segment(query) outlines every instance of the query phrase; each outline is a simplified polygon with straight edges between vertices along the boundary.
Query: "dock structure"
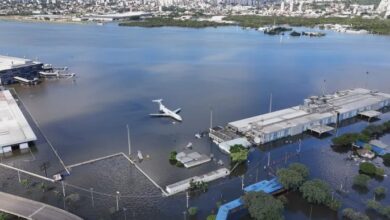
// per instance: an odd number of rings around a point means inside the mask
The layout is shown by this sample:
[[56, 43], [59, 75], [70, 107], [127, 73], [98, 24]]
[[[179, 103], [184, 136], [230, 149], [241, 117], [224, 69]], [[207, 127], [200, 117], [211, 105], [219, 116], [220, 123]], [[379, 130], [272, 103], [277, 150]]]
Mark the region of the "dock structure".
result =
[[9, 153], [16, 148], [25, 149], [29, 147], [29, 143], [37, 140], [37, 138], [14, 98], [9, 90], [0, 91], [0, 153]]
[[81, 220], [83, 219], [71, 213], [53, 206], [14, 195], [2, 192], [0, 192], [0, 211], [6, 212], [21, 218], [32, 220], [36, 219], [39, 220], [49, 220], [53, 219], [70, 220]]
[[[245, 193], [262, 191], [269, 194], [273, 194], [279, 192], [283, 189], [283, 186], [278, 182], [276, 178], [269, 180], [264, 180], [254, 184], [248, 186], [243, 189]], [[216, 218], [216, 220], [227, 220], [229, 213], [230, 213], [243, 208], [244, 204], [240, 197], [239, 198], [225, 204], [221, 205], [218, 211]]]
[[203, 175], [197, 176], [192, 177], [178, 182], [170, 185], [166, 186], [166, 191], [169, 195], [173, 195], [177, 193], [185, 191], [190, 188], [190, 183], [191, 181], [198, 182], [210, 182], [217, 179], [230, 175], [230, 171], [229, 170], [225, 168], [221, 168], [221, 169], [216, 170]]
[[[380, 92], [361, 88], [339, 91], [332, 94], [317, 96], [312, 96], [304, 100], [304, 104], [240, 120], [228, 123], [227, 126], [218, 129], [218, 131], [211, 129], [209, 136], [217, 143], [229, 140], [234, 139], [230, 134], [234, 133], [246, 138], [252, 143], [259, 145], [274, 141], [286, 137], [297, 135], [307, 131], [311, 131], [320, 134], [326, 133], [334, 129], [331, 125], [338, 125], [341, 121], [361, 115], [371, 118], [380, 116], [382, 108], [390, 106], [390, 94]], [[215, 133], [219, 136], [215, 138]]]

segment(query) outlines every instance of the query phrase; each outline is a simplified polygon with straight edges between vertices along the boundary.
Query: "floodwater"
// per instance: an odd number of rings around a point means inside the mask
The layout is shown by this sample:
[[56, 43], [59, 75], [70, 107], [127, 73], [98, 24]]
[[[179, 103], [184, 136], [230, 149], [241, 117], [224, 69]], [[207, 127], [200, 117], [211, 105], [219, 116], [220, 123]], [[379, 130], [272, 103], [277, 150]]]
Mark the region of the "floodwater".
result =
[[[390, 93], [390, 37], [367, 35], [351, 35], [329, 32], [322, 38], [268, 36], [256, 31], [232, 27], [197, 29], [175, 28], [139, 28], [119, 27], [114, 24], [102, 26], [90, 25], [7, 22], [1, 21], [0, 26], [0, 54], [32, 58], [58, 66], [67, 66], [79, 76], [75, 79], [47, 80], [36, 87], [14, 86], [24, 104], [38, 124], [42, 132], [54, 146], [66, 165], [120, 152], [128, 152], [126, 124], [130, 126], [132, 153], [139, 151], [150, 157], [138, 165], [160, 185], [164, 186], [192, 176], [206, 173], [219, 167], [214, 161], [191, 169], [179, 168], [170, 165], [168, 159], [171, 150], [181, 151], [191, 141], [195, 151], [206, 154], [212, 154], [229, 168], [228, 157], [223, 154], [206, 138], [196, 139], [194, 134], [207, 130], [210, 125], [209, 110], [213, 109], [213, 125], [223, 125], [228, 122], [267, 112], [269, 108], [269, 95], [273, 95], [273, 109], [277, 110], [299, 104], [308, 96], [355, 87], [367, 87]], [[182, 219], [185, 206], [185, 194], [180, 194], [171, 198], [160, 198], [160, 192], [144, 177], [131, 167], [127, 167], [123, 159], [116, 158], [94, 164], [75, 168], [67, 179], [69, 184], [110, 194], [120, 191], [124, 195], [120, 206], [126, 208], [122, 213], [114, 213], [115, 198], [102, 195], [92, 208], [88, 191], [79, 191], [81, 198], [77, 205], [64, 207], [87, 219], [111, 218], [120, 219], [127, 213], [127, 218], [138, 219]], [[372, 192], [358, 192], [351, 187], [352, 178], [357, 172], [356, 164], [345, 160], [348, 154], [333, 151], [329, 146], [330, 137], [321, 139], [308, 136], [303, 141], [301, 155], [288, 161], [300, 161], [312, 167], [312, 177], [326, 179], [336, 190], [342, 182], [350, 188], [350, 195], [341, 198], [345, 206], [364, 210], [363, 199], [372, 198]], [[245, 174], [245, 185], [253, 183], [258, 179], [270, 178], [261, 168], [266, 161], [266, 152], [257, 149], [250, 154], [250, 162], [247, 167], [237, 171], [236, 176], [210, 184], [209, 192], [190, 198], [190, 205], [199, 207], [198, 219], [202, 219], [216, 209], [216, 201], [229, 201], [241, 195], [241, 179], [237, 176]], [[323, 207], [312, 207], [294, 194], [290, 194], [288, 198], [297, 202], [287, 205], [285, 213], [286, 219], [327, 219], [337, 219], [338, 215]], [[167, 107], [174, 109], [182, 107], [183, 123], [176, 123], [166, 118], [150, 118], [147, 114], [157, 112], [158, 106], [150, 100], [162, 97]], [[61, 170], [56, 157], [52, 155], [49, 147], [38, 144], [33, 152], [38, 161], [50, 160], [49, 176]], [[296, 152], [296, 142], [271, 148], [272, 159], [282, 162], [286, 153]], [[369, 123], [358, 120], [340, 129], [340, 133], [363, 128]], [[24, 163], [32, 169], [39, 171], [39, 163]], [[63, 207], [56, 199], [44, 199], [52, 204]], [[390, 183], [386, 180], [372, 182], [372, 186]], [[7, 184], [10, 192], [22, 190], [13, 188]], [[386, 113], [383, 118], [390, 118]], [[276, 166], [284, 166], [284, 162]]]

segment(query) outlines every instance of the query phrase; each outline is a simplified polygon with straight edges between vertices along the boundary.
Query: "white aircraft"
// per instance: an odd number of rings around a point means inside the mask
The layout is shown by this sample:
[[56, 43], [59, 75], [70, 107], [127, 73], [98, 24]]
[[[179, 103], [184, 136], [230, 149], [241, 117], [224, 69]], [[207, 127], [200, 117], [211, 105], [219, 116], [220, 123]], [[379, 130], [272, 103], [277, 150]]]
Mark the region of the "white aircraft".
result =
[[182, 121], [182, 117], [179, 115], [178, 114], [181, 110], [181, 108], [177, 109], [173, 111], [172, 111], [164, 106], [162, 103], [163, 100], [161, 99], [156, 99], [158, 100], [153, 100], [151, 101], [155, 102], [159, 104], [159, 109], [160, 113], [150, 114], [149, 114], [150, 116], [161, 117], [170, 117], [176, 120], [181, 122]]

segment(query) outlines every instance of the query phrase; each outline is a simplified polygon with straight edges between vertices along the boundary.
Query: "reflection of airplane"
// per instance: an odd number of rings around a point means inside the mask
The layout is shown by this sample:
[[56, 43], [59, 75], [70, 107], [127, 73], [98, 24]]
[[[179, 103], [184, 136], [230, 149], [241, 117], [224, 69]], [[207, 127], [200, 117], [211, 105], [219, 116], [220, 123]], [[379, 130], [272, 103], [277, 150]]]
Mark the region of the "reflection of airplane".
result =
[[159, 100], [153, 100], [153, 102], [155, 102], [159, 104], [159, 109], [160, 113], [152, 114], [150, 114], [150, 116], [163, 117], [170, 117], [178, 121], [182, 121], [182, 119], [180, 115], [177, 114], [182, 110], [180, 108], [173, 111], [172, 111], [165, 107], [162, 103], [163, 100], [161, 99], [157, 99]]

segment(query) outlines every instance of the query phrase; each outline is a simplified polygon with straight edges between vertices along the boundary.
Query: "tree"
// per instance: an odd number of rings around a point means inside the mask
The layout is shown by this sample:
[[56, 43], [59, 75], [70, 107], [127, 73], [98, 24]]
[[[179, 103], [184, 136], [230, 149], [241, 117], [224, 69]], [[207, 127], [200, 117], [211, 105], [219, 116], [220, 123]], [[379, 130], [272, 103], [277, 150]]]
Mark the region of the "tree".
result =
[[386, 153], [386, 154], [382, 156], [383, 161], [384, 165], [389, 166], [390, 166], [390, 153]]
[[369, 141], [369, 137], [363, 134], [357, 133], [347, 133], [337, 137], [333, 138], [332, 141], [333, 145], [338, 146], [349, 146], [354, 142], [358, 140], [365, 141], [363, 142], [367, 142]]
[[329, 201], [330, 197], [330, 190], [331, 192], [329, 185], [325, 182], [321, 180], [317, 179], [313, 179], [315, 180], [306, 181], [300, 188], [301, 193], [303, 194], [303, 198], [305, 198], [309, 203], [320, 204], [325, 204]]
[[248, 156], [249, 150], [244, 147], [245, 146], [239, 145], [233, 145], [232, 147], [231, 145], [230, 151], [231, 161], [234, 163], [240, 163], [246, 161]]
[[294, 170], [284, 168], [277, 170], [276, 174], [278, 178], [278, 181], [282, 184], [285, 189], [291, 189], [295, 190], [299, 188], [303, 183], [305, 180], [302, 176], [301, 174]]
[[296, 171], [297, 172], [305, 179], [309, 176], [309, 168], [303, 164], [299, 163], [292, 163], [289, 165], [289, 169], [292, 170]]
[[251, 217], [258, 220], [264, 220], [262, 219], [273, 220], [282, 220], [283, 218], [282, 213], [284, 208], [283, 204], [280, 200], [276, 199], [272, 196], [264, 192], [260, 191], [261, 192], [250, 192], [245, 194], [242, 198], [243, 201], [245, 205], [245, 207], [247, 207]]
[[364, 174], [359, 174], [355, 176], [353, 180], [353, 185], [360, 187], [367, 188], [368, 183], [370, 179], [370, 177]]
[[367, 162], [362, 162], [364, 163], [360, 163], [359, 167], [359, 171], [365, 174], [370, 175], [375, 175], [376, 171], [377, 168], [376, 168], [374, 164]]

